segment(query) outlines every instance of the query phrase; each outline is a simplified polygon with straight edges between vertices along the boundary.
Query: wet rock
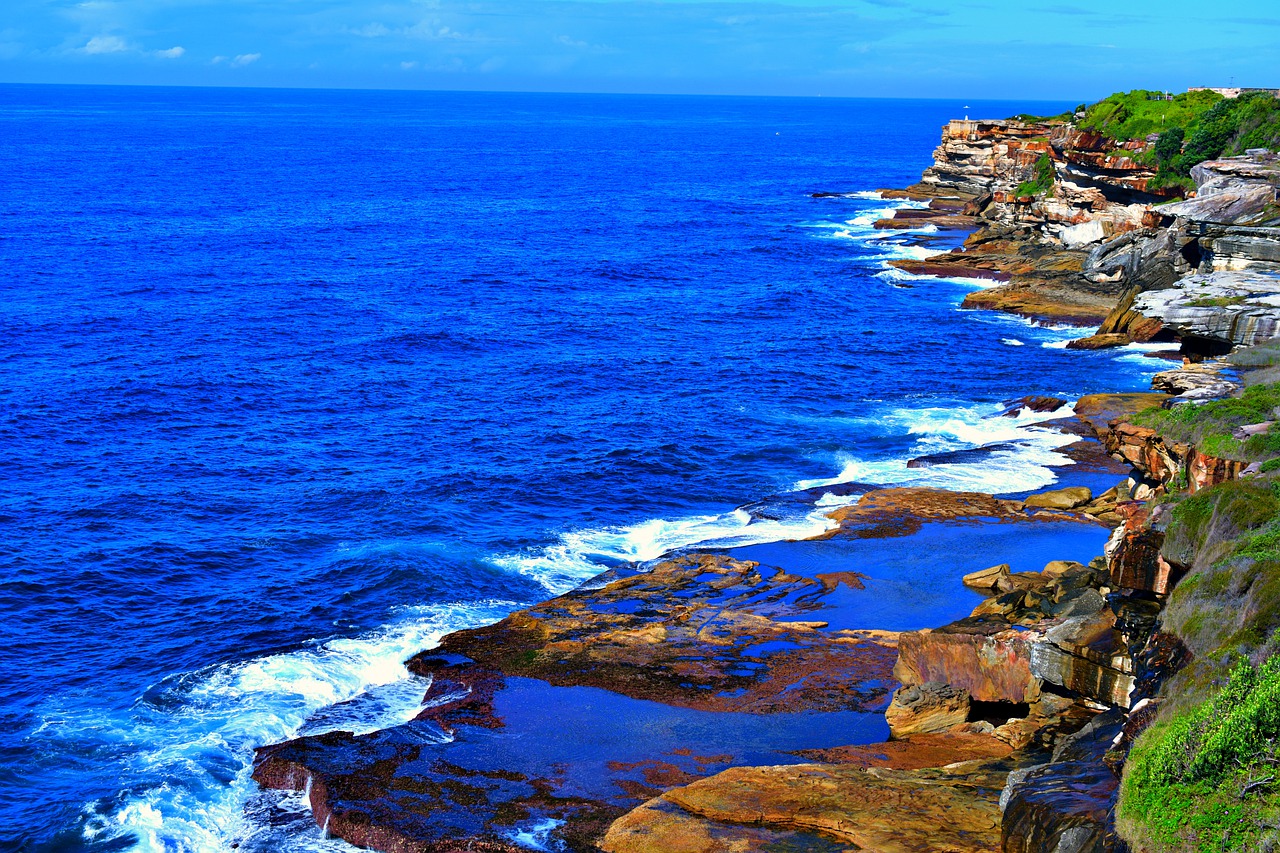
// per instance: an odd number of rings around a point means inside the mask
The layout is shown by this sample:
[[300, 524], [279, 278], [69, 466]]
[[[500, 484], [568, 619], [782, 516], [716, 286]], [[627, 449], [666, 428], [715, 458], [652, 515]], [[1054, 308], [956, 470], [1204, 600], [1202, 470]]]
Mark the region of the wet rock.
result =
[[944, 732], [966, 722], [970, 709], [970, 699], [967, 693], [940, 682], [930, 682], [920, 685], [910, 685], [899, 688], [895, 693], [885, 715], [893, 737], [899, 739], [914, 734]]
[[503, 851], [517, 832], [547, 820], [561, 821], [551, 841], [573, 851], [589, 851], [615, 817], [666, 790], [752, 757], [785, 763], [788, 755], [759, 746], [768, 741], [821, 748], [838, 731], [876, 730], [885, 725], [879, 712], [893, 690], [894, 634], [874, 631], [831, 630], [816, 618], [830, 596], [857, 592], [863, 577], [852, 571], [831, 571], [803, 577], [718, 555], [699, 554], [658, 563], [647, 572], [619, 570], [599, 583], [516, 613], [493, 625], [446, 636], [438, 648], [409, 660], [410, 671], [431, 681], [422, 712], [410, 723], [362, 736], [344, 732], [305, 737], [259, 750], [254, 777], [264, 786], [308, 790], [315, 818], [334, 835], [375, 849], [441, 852], [462, 846]]
[[1036, 395], [1023, 397], [1005, 404], [1005, 408], [999, 413], [1000, 416], [1009, 417], [1017, 417], [1025, 410], [1041, 413], [1055, 412], [1070, 404], [1067, 400], [1052, 396]]
[[959, 464], [980, 463], [987, 459], [992, 453], [1014, 451], [1018, 449], [1018, 445], [1011, 443], [996, 443], [974, 448], [943, 452], [914, 458], [908, 461], [907, 467], [911, 469], [926, 468], [942, 464]]
[[1090, 502], [1093, 496], [1091, 490], [1085, 487], [1069, 487], [1061, 489], [1048, 491], [1031, 495], [1024, 500], [1024, 506], [1029, 507], [1067, 510], [1074, 509]]
[[1067, 738], [1055, 752], [1053, 762], [1012, 773], [1002, 797], [1001, 850], [1005, 853], [1101, 853], [1115, 849], [1111, 817], [1119, 782], [1117, 776], [1103, 759], [1120, 730], [1124, 719], [1121, 714], [1103, 714], [1074, 736]]
[[998, 499], [988, 494], [923, 488], [886, 488], [866, 492], [854, 506], [838, 508], [827, 515], [840, 525], [826, 536], [847, 535], [866, 537], [902, 536], [917, 532], [925, 521], [965, 519], [988, 519], [1006, 521], [1028, 521], [1020, 502]]
[[[953, 730], [943, 733], [918, 733], [882, 743], [796, 751], [795, 755], [807, 761], [828, 764], [851, 764], [864, 768], [880, 767], [889, 769], [910, 770], [944, 766], [960, 762], [994, 759], [1007, 757], [1014, 750], [1007, 743], [987, 735]], [[1060, 715], [1064, 708], [1039, 715], [1047, 718]]]

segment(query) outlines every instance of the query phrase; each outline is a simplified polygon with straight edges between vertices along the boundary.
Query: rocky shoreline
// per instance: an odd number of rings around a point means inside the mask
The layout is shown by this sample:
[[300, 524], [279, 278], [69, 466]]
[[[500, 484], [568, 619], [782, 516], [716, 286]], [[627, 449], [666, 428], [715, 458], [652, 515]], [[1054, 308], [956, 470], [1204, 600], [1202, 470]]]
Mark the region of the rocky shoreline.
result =
[[[970, 231], [963, 248], [930, 258], [893, 262], [906, 273], [999, 281], [966, 297], [965, 305], [1100, 328], [1079, 347], [1167, 341], [1184, 364], [1157, 377], [1152, 393], [1086, 396], [1046, 425], [1062, 432], [1062, 451], [1074, 460], [1053, 490], [1013, 497], [913, 488], [874, 489], [829, 515], [836, 526], [819, 540], [752, 549], [683, 553], [647, 566], [614, 569], [569, 593], [480, 628], [458, 632], [406, 662], [429, 686], [416, 720], [381, 732], [309, 735], [259, 749], [253, 776], [264, 788], [303, 792], [319, 826], [355, 845], [383, 851], [801, 851], [1095, 851], [1128, 849], [1117, 834], [1116, 803], [1127, 749], [1155, 716], [1165, 682], [1197, 654], [1161, 625], [1162, 606], [1188, 565], [1169, 558], [1157, 497], [1179, 490], [1203, 491], [1250, 473], [1242, 462], [1209, 454], [1132, 422], [1142, 410], [1225, 396], [1240, 386], [1213, 356], [1274, 336], [1280, 312], [1279, 162], [1270, 156], [1201, 164], [1196, 199], [1176, 203], [1144, 189], [1152, 174], [1114, 151], [1114, 143], [1057, 122], [951, 122], [921, 184], [884, 194], [931, 200], [876, 227]], [[937, 590], [920, 592], [903, 624], [889, 622], [893, 560], [933, 567]], [[1013, 192], [1044, 155], [1055, 163], [1054, 192], [1031, 199]], [[1054, 411], [1064, 402], [1029, 398], [1010, 407]]]

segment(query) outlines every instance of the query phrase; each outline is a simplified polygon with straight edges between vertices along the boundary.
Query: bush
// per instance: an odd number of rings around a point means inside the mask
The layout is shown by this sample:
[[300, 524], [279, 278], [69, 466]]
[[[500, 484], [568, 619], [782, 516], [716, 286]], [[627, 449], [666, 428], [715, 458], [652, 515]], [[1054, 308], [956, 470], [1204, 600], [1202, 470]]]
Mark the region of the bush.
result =
[[1250, 148], [1280, 148], [1280, 100], [1270, 93], [1260, 92], [1242, 95], [1238, 98], [1219, 101], [1203, 114], [1196, 129], [1187, 138], [1182, 153], [1172, 161], [1170, 167], [1176, 174], [1188, 175], [1195, 164], [1220, 157], [1240, 154]]
[[1272, 825], [1280, 809], [1280, 794], [1274, 782], [1275, 739], [1280, 736], [1280, 657], [1272, 657], [1256, 668], [1241, 658], [1231, 671], [1228, 682], [1206, 701], [1153, 726], [1137, 740], [1126, 765], [1118, 811], [1125, 836], [1159, 850], [1191, 849], [1203, 851], [1260, 850], [1274, 831]]
[[1079, 125], [1082, 129], [1096, 131], [1118, 140], [1138, 139], [1167, 128], [1193, 128], [1202, 115], [1223, 99], [1221, 95], [1208, 91], [1183, 93], [1164, 101], [1162, 93], [1146, 90], [1134, 90], [1126, 93], [1116, 93], [1088, 107], [1084, 118]]

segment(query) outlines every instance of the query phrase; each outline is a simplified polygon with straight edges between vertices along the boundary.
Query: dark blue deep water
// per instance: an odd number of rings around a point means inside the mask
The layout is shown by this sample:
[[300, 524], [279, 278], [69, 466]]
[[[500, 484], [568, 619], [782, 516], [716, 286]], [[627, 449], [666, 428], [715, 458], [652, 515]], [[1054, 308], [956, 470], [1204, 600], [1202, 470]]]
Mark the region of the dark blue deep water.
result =
[[[336, 849], [306, 818], [269, 824], [248, 773], [252, 747], [323, 727], [367, 730], [408, 718], [422, 686], [407, 682], [400, 661], [441, 635], [569, 588], [604, 567], [700, 542], [761, 543], [824, 529], [823, 508], [850, 500], [848, 483], [915, 482], [1013, 492], [1049, 484], [1057, 455], [1033, 418], [987, 419], [1010, 397], [1143, 388], [1150, 359], [1061, 349], [1073, 332], [957, 308], [969, 285], [886, 273], [885, 260], [919, 253], [931, 234], [890, 235], [868, 227], [890, 204], [868, 191], [916, 181], [956, 103], [672, 97], [0, 87], [0, 607], [0, 846], [16, 849]], [[905, 468], [911, 456], [995, 441], [1015, 444], [981, 464]], [[1062, 104], [970, 104], [973, 113], [1058, 112]]]

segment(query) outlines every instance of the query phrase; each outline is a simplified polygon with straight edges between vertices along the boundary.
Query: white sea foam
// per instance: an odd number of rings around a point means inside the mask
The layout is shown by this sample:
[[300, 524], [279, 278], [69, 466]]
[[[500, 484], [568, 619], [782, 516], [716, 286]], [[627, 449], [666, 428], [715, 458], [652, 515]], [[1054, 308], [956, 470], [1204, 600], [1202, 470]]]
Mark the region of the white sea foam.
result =
[[1002, 343], [1008, 346], [1019, 347], [1024, 346], [1024, 342], [1020, 340], [1013, 338], [1001, 338]]
[[[242, 850], [353, 850], [345, 843], [323, 837], [299, 796], [261, 794], [250, 777], [253, 748], [297, 736], [338, 729], [364, 733], [407, 722], [418, 712], [428, 682], [411, 676], [402, 664], [411, 654], [436, 645], [444, 633], [497, 620], [518, 606], [516, 602], [486, 601], [404, 609], [393, 624], [362, 636], [333, 639], [304, 649], [208, 668], [162, 685], [128, 711], [117, 715], [54, 712], [39, 736], [92, 746], [104, 742], [134, 745], [122, 774], [135, 781], [121, 800], [87, 806], [86, 838], [97, 840], [133, 836], [142, 851], [224, 851], [237, 842]], [[277, 816], [270, 824], [258, 818], [270, 799]], [[278, 826], [280, 809], [298, 813], [286, 827]]]
[[529, 553], [500, 556], [493, 561], [498, 567], [537, 579], [552, 593], [559, 594], [575, 587], [612, 564], [631, 564], [648, 562], [674, 551], [698, 546], [726, 548], [784, 540], [809, 538], [821, 534], [835, 526], [823, 509], [816, 508], [788, 519], [758, 518], [741, 508], [726, 513], [673, 519], [652, 519], [629, 526], [620, 526], [564, 533], [555, 544]]
[[[1012, 417], [994, 417], [1000, 408], [993, 405], [971, 407], [896, 409], [875, 419], [886, 431], [915, 437], [910, 452], [894, 458], [870, 460], [846, 453], [834, 459], [840, 471], [830, 477], [801, 480], [794, 487], [800, 490], [858, 482], [1004, 493], [1027, 491], [1053, 484], [1057, 478], [1051, 468], [1073, 464], [1069, 458], [1056, 450], [1065, 443], [1062, 433], [1037, 424], [1072, 414], [1069, 406], [1047, 414], [1024, 409]], [[980, 447], [993, 444], [1010, 445], [984, 454], [975, 462], [945, 462], [911, 469], [906, 465], [913, 458]]]

